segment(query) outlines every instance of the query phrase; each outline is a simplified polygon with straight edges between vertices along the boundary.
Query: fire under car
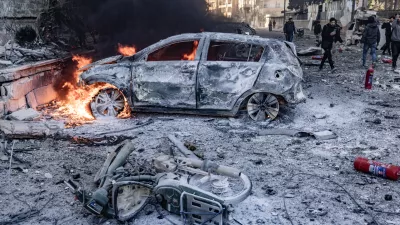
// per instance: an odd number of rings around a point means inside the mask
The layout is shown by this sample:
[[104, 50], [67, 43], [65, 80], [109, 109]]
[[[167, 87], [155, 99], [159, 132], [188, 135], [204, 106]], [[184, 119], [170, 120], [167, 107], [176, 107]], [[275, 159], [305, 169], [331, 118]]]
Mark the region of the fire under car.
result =
[[104, 59], [81, 68], [80, 82], [87, 85], [98, 83], [107, 83], [117, 88], [106, 88], [99, 91], [90, 104], [92, 112], [95, 117], [116, 117], [123, 111], [126, 101], [133, 112], [142, 112], [175, 113], [222, 116], [236, 116], [241, 109], [247, 109], [247, 113], [253, 120], [260, 121], [275, 119], [278, 115], [281, 104], [290, 103], [297, 103], [305, 99], [301, 85], [303, 73], [293, 44], [277, 40], [239, 34], [211, 33], [184, 34], [173, 36], [152, 45], [129, 57], [117, 56]]

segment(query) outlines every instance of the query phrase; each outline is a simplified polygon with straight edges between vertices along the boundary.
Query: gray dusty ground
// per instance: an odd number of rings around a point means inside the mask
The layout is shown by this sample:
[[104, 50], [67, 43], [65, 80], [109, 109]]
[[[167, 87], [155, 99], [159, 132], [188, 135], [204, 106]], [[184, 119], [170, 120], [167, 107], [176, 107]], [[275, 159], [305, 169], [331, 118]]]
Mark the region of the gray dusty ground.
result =
[[[379, 64], [375, 76], [379, 82], [372, 90], [364, 90], [362, 79], [366, 71], [360, 67], [361, 52], [353, 47], [336, 56], [338, 72], [332, 74], [327, 71], [317, 72], [317, 67], [304, 67], [305, 77], [304, 88], [308, 98], [306, 103], [284, 107], [278, 119], [270, 123], [257, 123], [248, 119], [245, 114], [237, 118], [216, 118], [173, 115], [141, 114], [127, 120], [102, 121], [65, 131], [72, 135], [94, 136], [99, 133], [129, 128], [144, 120], [153, 119], [155, 123], [130, 131], [117, 134], [132, 138], [137, 148], [143, 150], [139, 157], [147, 160], [171, 147], [165, 136], [174, 132], [180, 140], [191, 142], [197, 148], [196, 153], [220, 163], [238, 168], [248, 175], [253, 182], [253, 193], [248, 199], [234, 209], [232, 224], [292, 224], [323, 224], [373, 224], [374, 219], [378, 224], [400, 224], [400, 183], [357, 172], [353, 169], [353, 161], [356, 156], [368, 157], [383, 162], [400, 165], [400, 92], [391, 80], [395, 74], [385, 70], [389, 65]], [[116, 146], [89, 146], [68, 141], [47, 139], [20, 141], [15, 143], [14, 149], [30, 149], [25, 153], [15, 152], [19, 158], [31, 163], [20, 165], [26, 170], [8, 170], [10, 162], [0, 161], [0, 221], [7, 221], [18, 213], [39, 211], [19, 224], [117, 224], [115, 220], [102, 221], [85, 211], [61, 182], [77, 172], [81, 175], [82, 184], [87, 188], [91, 188], [94, 175], [105, 159], [107, 153]], [[295, 138], [284, 136], [258, 136], [256, 132], [273, 128], [287, 128], [311, 131], [331, 130], [339, 136], [336, 140], [319, 141], [312, 138]], [[159, 215], [150, 204], [135, 220], [126, 224], [169, 224], [166, 219], [157, 219]], [[299, 48], [310, 46], [314, 41], [305, 38], [295, 41]], [[179, 218], [161, 212], [181, 225]], [[384, 198], [388, 193], [394, 199], [387, 202]], [[380, 119], [381, 123], [371, 123], [376, 119]]]

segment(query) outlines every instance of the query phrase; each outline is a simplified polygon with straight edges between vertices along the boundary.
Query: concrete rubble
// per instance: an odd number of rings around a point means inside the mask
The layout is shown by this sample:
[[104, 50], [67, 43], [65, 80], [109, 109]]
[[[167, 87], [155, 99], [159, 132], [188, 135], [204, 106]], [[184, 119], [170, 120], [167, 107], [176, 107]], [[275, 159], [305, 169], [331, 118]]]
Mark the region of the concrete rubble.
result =
[[59, 132], [64, 128], [64, 124], [62, 122], [50, 121], [46, 122], [36, 121], [16, 121], [0, 120], [0, 130], [5, 136], [15, 138], [21, 139], [28, 138], [41, 138], [54, 135]]
[[12, 113], [7, 117], [12, 120], [25, 121], [30, 121], [39, 119], [41, 115], [38, 112], [31, 108], [27, 109], [22, 109], [18, 111]]

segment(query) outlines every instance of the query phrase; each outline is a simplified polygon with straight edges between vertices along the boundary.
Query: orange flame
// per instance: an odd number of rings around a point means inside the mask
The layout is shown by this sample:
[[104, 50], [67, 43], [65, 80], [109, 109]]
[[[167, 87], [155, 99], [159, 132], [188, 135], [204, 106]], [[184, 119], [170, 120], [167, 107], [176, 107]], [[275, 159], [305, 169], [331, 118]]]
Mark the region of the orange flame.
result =
[[[54, 117], [68, 117], [67, 127], [71, 127], [68, 124], [78, 125], [94, 120], [91, 110], [89, 106], [94, 96], [99, 93], [100, 90], [107, 88], [117, 88], [112, 85], [104, 83], [98, 83], [90, 85], [82, 86], [78, 85], [79, 77], [82, 72], [77, 70], [80, 68], [91, 63], [92, 59], [81, 56], [75, 55], [72, 60], [77, 62], [76, 70], [73, 74], [74, 78], [72, 82], [67, 82], [61, 87], [69, 90], [67, 94], [64, 98], [66, 100], [62, 100], [58, 103], [59, 105], [58, 109], [50, 114]], [[125, 118], [130, 116], [129, 106], [128, 106], [125, 98], [125, 108], [123, 112], [122, 111], [118, 118]]]
[[123, 45], [119, 43], [118, 44], [118, 52], [124, 56], [131, 56], [135, 54], [136, 52], [136, 48], [133, 46]]
[[188, 54], [184, 54], [182, 59], [185, 60], [193, 61], [195, 58], [197, 47], [198, 47], [199, 41], [194, 41], [193, 44], [193, 48], [192, 52]]

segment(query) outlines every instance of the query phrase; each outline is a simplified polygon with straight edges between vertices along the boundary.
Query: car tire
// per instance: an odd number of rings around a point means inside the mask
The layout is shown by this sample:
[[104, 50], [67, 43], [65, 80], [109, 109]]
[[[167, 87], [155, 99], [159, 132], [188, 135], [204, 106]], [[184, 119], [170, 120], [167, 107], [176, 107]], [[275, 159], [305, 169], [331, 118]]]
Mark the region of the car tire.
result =
[[90, 102], [90, 107], [93, 115], [95, 118], [110, 117], [115, 118], [124, 110], [125, 106], [125, 98], [121, 91], [115, 88], [107, 88], [100, 90], [97, 95], [93, 98], [91, 104]]
[[278, 98], [274, 95], [269, 93], [255, 93], [248, 99], [247, 106], [247, 111], [250, 118], [256, 121], [260, 121], [271, 120], [275, 119], [278, 115], [279, 111], [279, 102]]

